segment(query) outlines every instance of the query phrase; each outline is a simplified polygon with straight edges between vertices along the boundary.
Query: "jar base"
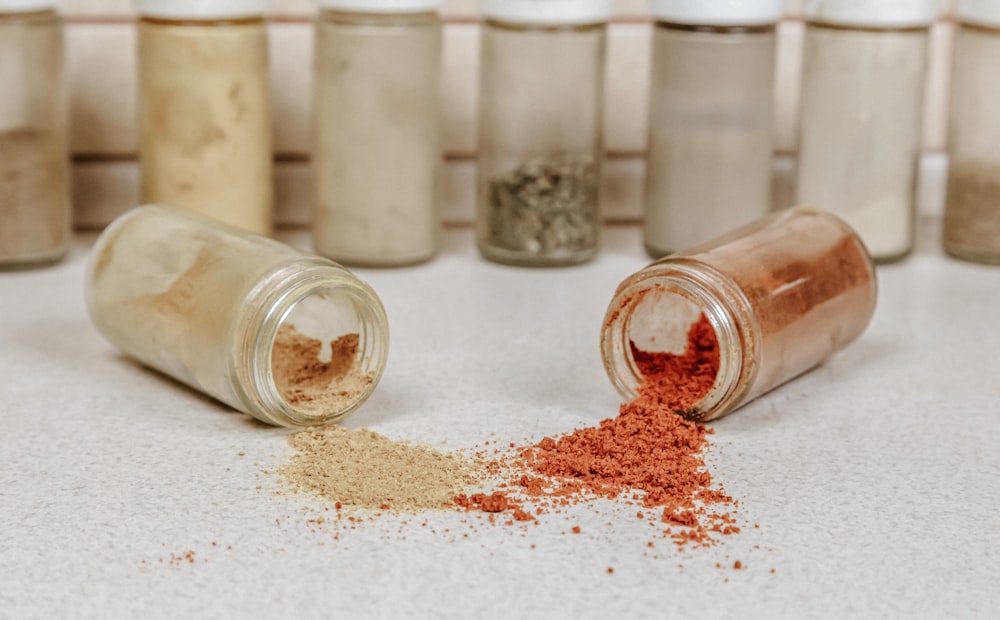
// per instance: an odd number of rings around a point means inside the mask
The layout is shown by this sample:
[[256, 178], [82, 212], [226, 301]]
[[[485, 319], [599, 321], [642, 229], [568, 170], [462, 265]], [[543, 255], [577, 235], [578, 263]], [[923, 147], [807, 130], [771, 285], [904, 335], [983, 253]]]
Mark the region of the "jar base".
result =
[[26, 271], [54, 266], [64, 260], [68, 253], [68, 248], [63, 248], [54, 253], [33, 256], [31, 257], [14, 259], [0, 258], [0, 272]]
[[545, 255], [511, 251], [480, 244], [478, 248], [480, 255], [488, 261], [511, 266], [522, 267], [563, 267], [583, 264], [592, 260], [597, 255], [597, 247], [582, 252], [550, 254]]
[[991, 252], [972, 250], [951, 245], [946, 243], [942, 245], [945, 253], [952, 258], [966, 262], [987, 265], [1000, 265], [1000, 252], [995, 251]]
[[388, 269], [416, 266], [429, 262], [436, 256], [437, 252], [422, 253], [418, 255], [387, 258], [355, 257], [357, 256], [338, 255], [334, 253], [325, 253], [317, 250], [317, 254], [334, 261], [344, 266], [355, 268]]
[[880, 266], [892, 264], [900, 262], [909, 257], [913, 252], [913, 246], [903, 251], [902, 252], [884, 256], [872, 256], [872, 259], [875, 264]]

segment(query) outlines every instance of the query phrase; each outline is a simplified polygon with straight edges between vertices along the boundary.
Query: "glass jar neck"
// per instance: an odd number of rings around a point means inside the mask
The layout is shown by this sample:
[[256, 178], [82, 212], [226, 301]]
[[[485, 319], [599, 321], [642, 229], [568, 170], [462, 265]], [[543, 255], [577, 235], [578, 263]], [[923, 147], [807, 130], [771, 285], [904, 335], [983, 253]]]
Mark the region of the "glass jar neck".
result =
[[[234, 390], [250, 414], [267, 423], [290, 427], [317, 426], [339, 420], [357, 408], [370, 396], [381, 377], [388, 351], [388, 324], [384, 308], [372, 289], [335, 263], [318, 257], [304, 257], [291, 263], [287, 263], [260, 278], [245, 300], [245, 311], [234, 328], [230, 374]], [[351, 307], [356, 318], [358, 343], [357, 357], [362, 373], [371, 379], [366, 386], [341, 408], [320, 410], [295, 404], [281, 394], [274, 375], [272, 355], [280, 329], [294, 308], [307, 299], [324, 293], [331, 293]]]
[[657, 28], [676, 31], [697, 33], [729, 35], [764, 34], [772, 34], [775, 30], [774, 24], [750, 25], [704, 25], [684, 24], [663, 20], [659, 20], [655, 22]]
[[438, 13], [434, 11], [406, 12], [363, 12], [347, 11], [328, 8], [323, 8], [318, 14], [318, 20], [322, 23], [329, 23], [341, 25], [375, 26], [388, 27], [426, 27], [439, 25], [440, 21]]
[[255, 16], [231, 18], [166, 18], [147, 16], [140, 16], [139, 21], [143, 24], [161, 26], [190, 27], [204, 27], [265, 26], [265, 20], [263, 16]]
[[[633, 323], [638, 309], [645, 303], [658, 304], [652, 310], [664, 324], [665, 331], [676, 331], [677, 325], [667, 325], [680, 314], [674, 311], [679, 298], [699, 309], [714, 330], [719, 352], [719, 364], [713, 385], [705, 397], [683, 414], [690, 419], [705, 422], [721, 417], [741, 404], [749, 392], [756, 374], [760, 339], [749, 302], [735, 283], [721, 273], [706, 264], [679, 257], [668, 257], [653, 264], [623, 282], [609, 306], [602, 332], [602, 356], [607, 374], [621, 395], [631, 400], [636, 398], [645, 379], [633, 356]], [[685, 330], [691, 324], [688, 319], [678, 318]]]

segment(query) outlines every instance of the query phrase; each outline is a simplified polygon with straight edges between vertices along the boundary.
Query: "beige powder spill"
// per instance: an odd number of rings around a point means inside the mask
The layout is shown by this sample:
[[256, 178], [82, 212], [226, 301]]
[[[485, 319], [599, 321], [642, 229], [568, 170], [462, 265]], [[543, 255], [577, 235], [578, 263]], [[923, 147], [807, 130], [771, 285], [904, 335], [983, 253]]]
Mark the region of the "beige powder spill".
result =
[[331, 502], [371, 509], [413, 510], [442, 508], [452, 503], [456, 497], [475, 483], [475, 464], [456, 455], [438, 452], [428, 447], [393, 440], [365, 429], [353, 430], [335, 425], [318, 429], [308, 429], [291, 435], [288, 442], [298, 453], [277, 471], [293, 489], [314, 493]]
[[301, 334], [292, 325], [284, 324], [280, 328], [272, 350], [272, 371], [277, 389], [284, 399], [294, 406], [339, 411], [351, 405], [372, 382], [372, 375], [363, 373], [357, 355], [360, 337], [356, 333], [344, 335], [331, 343], [331, 356], [328, 362], [321, 361], [320, 356], [323, 342]]

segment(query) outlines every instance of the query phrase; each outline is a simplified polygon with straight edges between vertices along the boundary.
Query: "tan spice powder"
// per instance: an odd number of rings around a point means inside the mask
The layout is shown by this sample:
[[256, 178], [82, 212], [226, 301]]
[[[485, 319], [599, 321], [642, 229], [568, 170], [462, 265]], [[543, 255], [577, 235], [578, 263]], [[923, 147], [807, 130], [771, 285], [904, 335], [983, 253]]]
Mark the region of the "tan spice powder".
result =
[[322, 341], [303, 335], [292, 325], [284, 324], [280, 328], [272, 349], [272, 372], [277, 389], [284, 399], [294, 406], [316, 408], [335, 411], [344, 409], [351, 405], [372, 382], [372, 376], [363, 372], [357, 356], [360, 338], [357, 333], [345, 334], [332, 342], [329, 361], [321, 361]]
[[288, 442], [297, 452], [290, 462], [280, 467], [277, 471], [293, 489], [313, 493], [332, 503], [368, 509], [405, 511], [443, 508], [452, 503], [454, 498], [475, 482], [476, 464], [453, 454], [444, 454], [428, 447], [393, 440], [368, 430], [353, 430], [338, 426], [329, 426], [318, 429], [309, 429], [291, 435]]

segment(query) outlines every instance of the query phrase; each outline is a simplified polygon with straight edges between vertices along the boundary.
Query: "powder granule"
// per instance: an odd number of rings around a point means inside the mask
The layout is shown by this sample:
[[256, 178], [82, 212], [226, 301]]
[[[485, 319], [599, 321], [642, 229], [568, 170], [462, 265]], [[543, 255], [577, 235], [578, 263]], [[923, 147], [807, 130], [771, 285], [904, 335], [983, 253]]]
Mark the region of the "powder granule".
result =
[[333, 503], [375, 510], [389, 509], [399, 511], [443, 508], [452, 503], [455, 497], [475, 482], [473, 475], [476, 470], [475, 464], [456, 455], [438, 452], [428, 447], [393, 440], [365, 429], [353, 430], [337, 426], [330, 426], [319, 429], [309, 429], [290, 435], [289, 443], [298, 453], [277, 471], [293, 489], [313, 493]]

